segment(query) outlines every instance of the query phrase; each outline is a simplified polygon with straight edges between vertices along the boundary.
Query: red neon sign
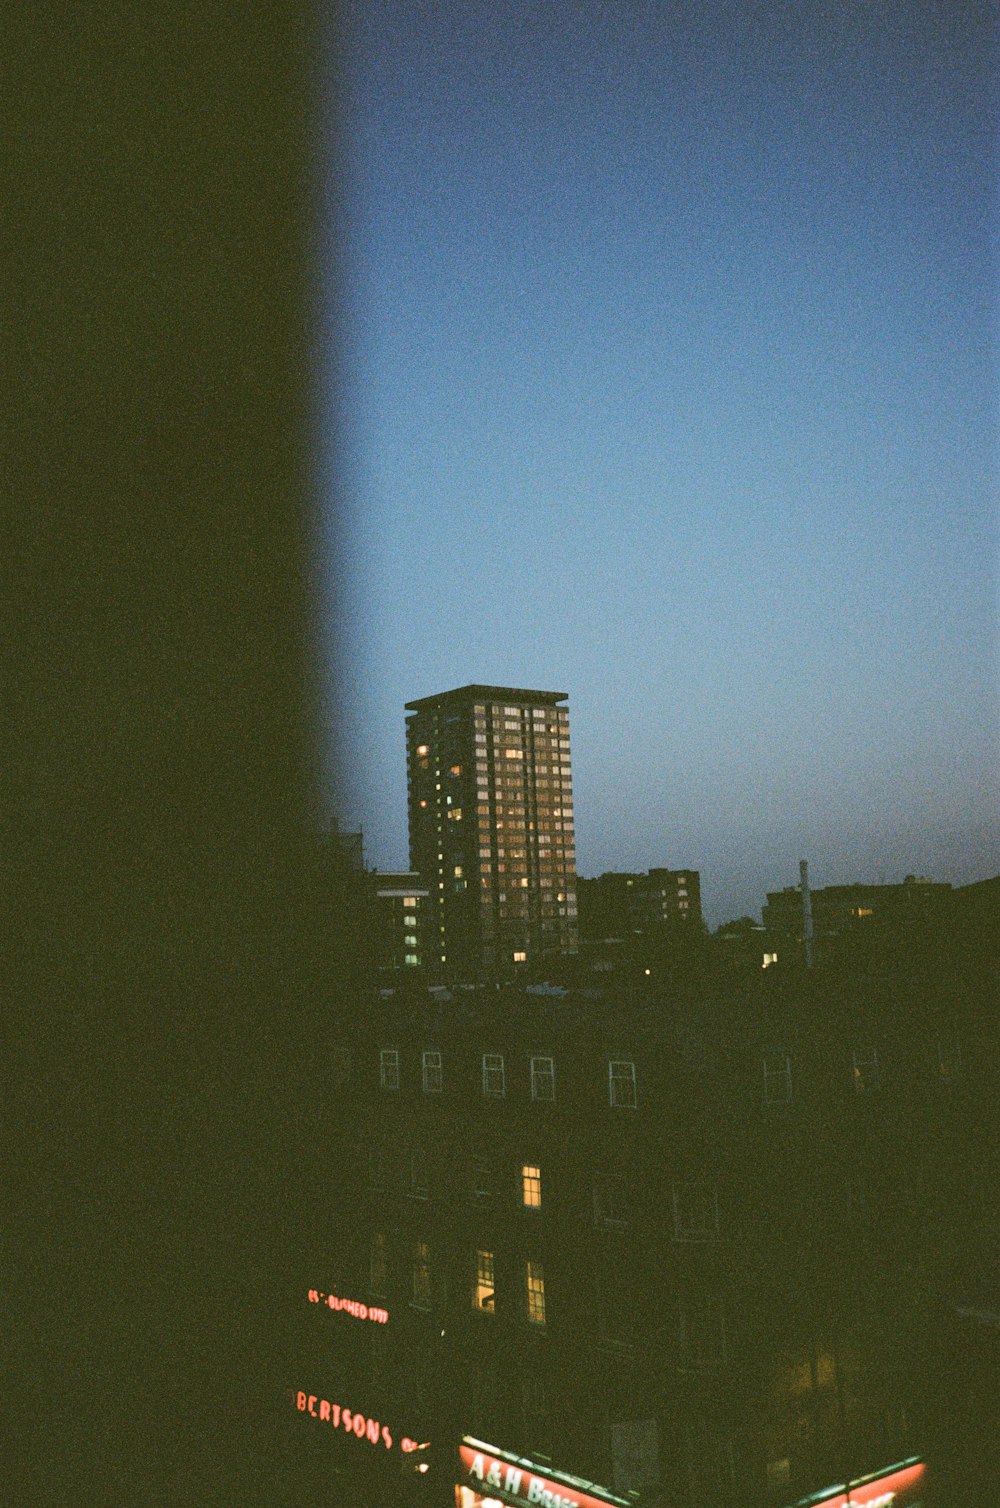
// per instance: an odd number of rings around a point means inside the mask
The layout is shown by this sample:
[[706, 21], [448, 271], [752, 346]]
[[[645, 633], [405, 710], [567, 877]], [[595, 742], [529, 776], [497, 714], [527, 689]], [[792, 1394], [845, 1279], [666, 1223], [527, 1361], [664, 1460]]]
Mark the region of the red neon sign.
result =
[[540, 1475], [525, 1464], [517, 1464], [497, 1458], [483, 1450], [463, 1443], [459, 1451], [465, 1482], [478, 1493], [503, 1493], [505, 1501], [518, 1505], [537, 1505], [541, 1508], [608, 1508], [608, 1498], [598, 1498], [584, 1491]]
[[334, 1428], [342, 1428], [349, 1435], [389, 1451], [393, 1445], [393, 1437], [388, 1426], [382, 1424], [377, 1420], [343, 1406], [299, 1390], [294, 1395], [296, 1409], [322, 1421], [327, 1422]]
[[385, 1324], [389, 1317], [386, 1310], [357, 1301], [343, 1298], [333, 1293], [325, 1293], [312, 1289], [308, 1291], [309, 1303], [325, 1303], [330, 1310], [346, 1312], [355, 1318]]
[[919, 1508], [921, 1493], [925, 1485], [926, 1464], [918, 1462], [866, 1481], [862, 1484], [834, 1490], [830, 1496], [810, 1499], [810, 1508]]

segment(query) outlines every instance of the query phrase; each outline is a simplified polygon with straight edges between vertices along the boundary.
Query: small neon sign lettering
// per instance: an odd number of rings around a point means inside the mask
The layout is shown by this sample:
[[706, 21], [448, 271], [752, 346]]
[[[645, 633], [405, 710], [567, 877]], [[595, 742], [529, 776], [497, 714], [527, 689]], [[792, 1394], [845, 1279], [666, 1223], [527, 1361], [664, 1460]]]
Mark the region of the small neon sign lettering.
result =
[[333, 1293], [325, 1294], [312, 1288], [308, 1293], [309, 1303], [325, 1303], [329, 1309], [338, 1312], [344, 1312], [359, 1320], [384, 1324], [388, 1322], [388, 1312], [384, 1309], [341, 1297]]

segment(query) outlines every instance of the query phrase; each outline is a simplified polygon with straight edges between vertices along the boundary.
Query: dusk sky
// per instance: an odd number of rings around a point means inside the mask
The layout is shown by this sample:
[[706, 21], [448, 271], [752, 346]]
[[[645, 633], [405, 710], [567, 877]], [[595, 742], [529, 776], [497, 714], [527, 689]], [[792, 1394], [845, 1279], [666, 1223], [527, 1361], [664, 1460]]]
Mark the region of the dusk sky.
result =
[[995, 8], [970, 2], [681, 0], [520, 4], [359, 0], [350, 10], [346, 220], [341, 249], [344, 390], [338, 436], [343, 566], [348, 568], [342, 723], [350, 734], [341, 821], [364, 830], [368, 865], [407, 865], [404, 702], [476, 681], [569, 692], [579, 871], [698, 867], [708, 923], [759, 911], [767, 890], [795, 883], [804, 856], [814, 885], [926, 875], [960, 884], [1000, 872], [996, 294]]

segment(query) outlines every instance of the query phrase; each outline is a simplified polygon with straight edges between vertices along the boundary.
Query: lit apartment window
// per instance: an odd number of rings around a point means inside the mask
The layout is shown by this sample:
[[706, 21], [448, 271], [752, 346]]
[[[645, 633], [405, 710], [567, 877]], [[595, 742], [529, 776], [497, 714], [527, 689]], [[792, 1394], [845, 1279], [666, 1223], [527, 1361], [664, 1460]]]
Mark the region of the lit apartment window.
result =
[[675, 1183], [673, 1190], [674, 1239], [678, 1241], [705, 1241], [717, 1239], [719, 1231], [718, 1203], [715, 1188], [705, 1182]]
[[536, 1101], [555, 1102], [555, 1087], [554, 1060], [549, 1057], [531, 1057], [530, 1064], [531, 1098]]
[[522, 1165], [522, 1197], [523, 1205], [528, 1208], [541, 1208], [541, 1190], [540, 1167], [532, 1165]]
[[791, 1061], [786, 1054], [768, 1054], [763, 1057], [763, 1073], [764, 1101], [769, 1104], [790, 1103], [792, 1096]]
[[395, 1091], [399, 1089], [399, 1054], [398, 1049], [382, 1049], [380, 1053], [380, 1086], [382, 1090]]
[[439, 1051], [425, 1050], [422, 1055], [422, 1089], [424, 1094], [441, 1093], [443, 1080], [442, 1065], [442, 1057]]
[[724, 1310], [720, 1299], [707, 1297], [689, 1297], [681, 1301], [679, 1319], [679, 1355], [682, 1366], [697, 1370], [710, 1370], [724, 1365], [726, 1358], [726, 1340]]
[[408, 909], [417, 908], [418, 898], [413, 896], [405, 896], [402, 902], [404, 908]]
[[481, 1249], [476, 1251], [476, 1270], [473, 1294], [473, 1307], [481, 1311], [491, 1313], [495, 1312], [495, 1284], [494, 1255], [492, 1251]]
[[542, 1265], [537, 1262], [528, 1261], [526, 1271], [527, 1316], [529, 1323], [543, 1328], [546, 1324], [544, 1277]]
[[425, 744], [417, 746], [417, 754], [420, 756], [427, 756], [429, 752], [429, 746]]
[[[513, 953], [513, 963], [522, 963], [526, 962], [526, 952], [523, 950], [515, 950]], [[526, 885], [527, 881], [521, 882]]]
[[505, 1097], [505, 1084], [504, 1061], [503, 1055], [497, 1054], [484, 1054], [482, 1061], [482, 1073], [483, 1095], [487, 1097]]
[[383, 1298], [387, 1297], [388, 1266], [387, 1261], [386, 1238], [384, 1233], [378, 1232], [373, 1235], [370, 1253], [370, 1286], [373, 1296]]
[[425, 1310], [430, 1308], [431, 1296], [430, 1254], [428, 1243], [417, 1242], [414, 1249], [412, 1284], [412, 1307]]
[[609, 1099], [611, 1107], [624, 1108], [635, 1108], [637, 1103], [635, 1063], [631, 1061], [619, 1060], [609, 1060]]
[[866, 1094], [874, 1093], [879, 1087], [879, 1066], [877, 1052], [873, 1047], [855, 1048], [852, 1053], [852, 1076], [855, 1093]]

